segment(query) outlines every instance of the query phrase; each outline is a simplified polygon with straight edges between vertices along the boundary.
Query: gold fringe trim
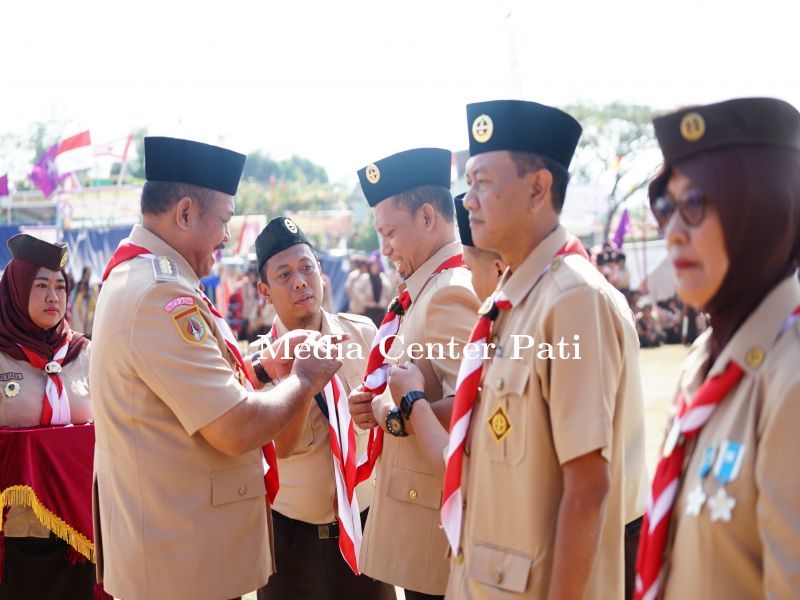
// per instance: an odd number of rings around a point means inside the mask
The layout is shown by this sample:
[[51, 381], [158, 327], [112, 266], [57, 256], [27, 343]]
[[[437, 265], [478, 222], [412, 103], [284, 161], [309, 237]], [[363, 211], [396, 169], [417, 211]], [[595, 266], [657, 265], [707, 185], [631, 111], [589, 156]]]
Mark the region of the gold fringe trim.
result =
[[[92, 541], [69, 525], [43, 505], [36, 495], [35, 491], [30, 486], [17, 485], [6, 488], [0, 495], [0, 507], [22, 506], [31, 508], [39, 521], [52, 532], [93, 563], [95, 562], [95, 548]], [[0, 522], [0, 530], [2, 530], [2, 522]]]

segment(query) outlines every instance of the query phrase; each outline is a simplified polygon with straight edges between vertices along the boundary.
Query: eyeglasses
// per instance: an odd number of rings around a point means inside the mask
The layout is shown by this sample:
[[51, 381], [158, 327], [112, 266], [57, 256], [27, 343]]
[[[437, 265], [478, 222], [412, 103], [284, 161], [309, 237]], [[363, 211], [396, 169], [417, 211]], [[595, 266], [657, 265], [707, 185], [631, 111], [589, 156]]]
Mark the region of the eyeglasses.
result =
[[705, 195], [700, 191], [696, 189], [690, 189], [682, 198], [678, 200], [666, 194], [657, 198], [651, 202], [651, 208], [660, 229], [664, 229], [671, 218], [676, 208], [685, 224], [691, 227], [698, 227], [703, 221], [706, 215], [706, 209], [709, 202]]

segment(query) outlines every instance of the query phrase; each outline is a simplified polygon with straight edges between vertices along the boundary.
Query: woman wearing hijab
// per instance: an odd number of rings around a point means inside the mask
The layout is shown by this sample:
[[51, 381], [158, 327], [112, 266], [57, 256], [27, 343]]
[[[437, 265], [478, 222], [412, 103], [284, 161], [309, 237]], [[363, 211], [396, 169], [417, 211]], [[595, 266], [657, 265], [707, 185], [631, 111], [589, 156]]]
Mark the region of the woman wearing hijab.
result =
[[[12, 257], [0, 279], [0, 428], [47, 427], [86, 423], [92, 419], [88, 385], [89, 341], [82, 334], [73, 332], [64, 318], [69, 291], [64, 266], [66, 262], [66, 245], [51, 244], [21, 233], [7, 241]], [[0, 586], [0, 599], [21, 598], [94, 598], [94, 564], [77, 559], [77, 553], [39, 521], [31, 508], [14, 504], [6, 508], [3, 526], [4, 565]], [[0, 456], [0, 462], [7, 465], [18, 456]]]
[[800, 587], [800, 470], [796, 464], [800, 451], [800, 321], [800, 284], [794, 275], [800, 246], [800, 113], [784, 101], [752, 97], [681, 110], [654, 120], [655, 130], [664, 155], [664, 168], [650, 186], [651, 207], [665, 235], [676, 278], [678, 295], [686, 304], [709, 313], [711, 326], [693, 345], [681, 373], [672, 419], [653, 482], [647, 515], [643, 524], [637, 564], [636, 598], [796, 598]]

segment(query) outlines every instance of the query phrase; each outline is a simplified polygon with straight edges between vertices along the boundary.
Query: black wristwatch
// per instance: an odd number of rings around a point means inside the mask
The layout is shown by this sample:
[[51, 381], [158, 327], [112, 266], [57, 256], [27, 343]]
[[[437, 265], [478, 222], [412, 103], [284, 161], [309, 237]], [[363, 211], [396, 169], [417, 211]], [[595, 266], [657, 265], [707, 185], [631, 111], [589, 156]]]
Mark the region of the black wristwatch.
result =
[[405, 420], [409, 420], [410, 418], [414, 403], [418, 400], [426, 398], [424, 391], [415, 390], [407, 393], [402, 396], [400, 404], [400, 410]]
[[405, 437], [408, 435], [405, 430], [403, 418], [398, 407], [395, 406], [391, 408], [386, 417], [386, 428], [387, 432], [396, 437]]
[[268, 384], [273, 381], [261, 364], [259, 359], [255, 354], [251, 359], [251, 364], [254, 372], [258, 380], [263, 384]]

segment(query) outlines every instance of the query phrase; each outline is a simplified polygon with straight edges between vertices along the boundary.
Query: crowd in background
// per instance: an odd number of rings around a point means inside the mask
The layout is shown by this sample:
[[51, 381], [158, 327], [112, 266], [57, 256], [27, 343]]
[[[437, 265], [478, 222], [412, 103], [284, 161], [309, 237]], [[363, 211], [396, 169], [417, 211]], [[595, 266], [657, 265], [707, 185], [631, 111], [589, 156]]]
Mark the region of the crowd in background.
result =
[[[630, 288], [631, 274], [626, 265], [626, 254], [609, 242], [601, 247], [587, 248], [593, 262], [608, 281], [625, 295], [634, 314], [642, 348], [657, 347], [663, 344], [691, 344], [708, 325], [705, 314], [686, 306], [676, 297], [656, 301], [642, 290]], [[252, 341], [269, 332], [276, 313], [258, 289], [259, 276], [255, 269], [219, 263], [211, 276], [203, 280], [205, 292], [226, 318], [239, 339]], [[378, 327], [390, 301], [394, 296], [400, 279], [395, 270], [386, 268], [378, 251], [370, 254], [352, 253], [349, 258], [350, 270], [344, 283], [348, 302], [346, 307], [334, 307], [330, 278], [324, 274], [325, 286], [324, 309], [332, 313], [337, 309], [369, 317]], [[85, 267], [79, 280], [70, 282], [71, 293], [67, 316], [72, 328], [91, 337], [95, 306], [101, 284], [92, 281], [91, 269]]]
[[690, 307], [686, 307], [676, 296], [656, 301], [643, 290], [630, 288], [631, 275], [626, 265], [626, 254], [608, 241], [600, 248], [587, 249], [595, 265], [611, 284], [625, 295], [634, 314], [641, 348], [659, 347], [663, 344], [691, 344], [708, 326], [706, 315]]

